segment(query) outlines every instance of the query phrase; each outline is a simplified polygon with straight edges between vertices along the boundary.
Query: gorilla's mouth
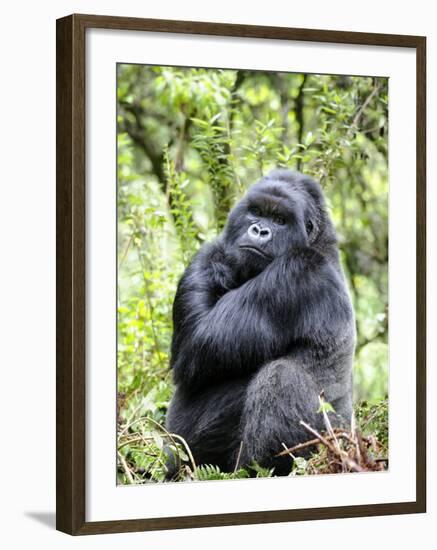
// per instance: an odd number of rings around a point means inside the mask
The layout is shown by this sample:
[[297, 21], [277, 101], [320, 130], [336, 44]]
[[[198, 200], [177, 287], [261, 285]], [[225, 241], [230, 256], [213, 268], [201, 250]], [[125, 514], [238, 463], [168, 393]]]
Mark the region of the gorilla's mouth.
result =
[[260, 249], [254, 246], [250, 245], [241, 245], [239, 248], [243, 250], [247, 250], [251, 252], [253, 252], [265, 258], [270, 260], [271, 258], [271, 256]]

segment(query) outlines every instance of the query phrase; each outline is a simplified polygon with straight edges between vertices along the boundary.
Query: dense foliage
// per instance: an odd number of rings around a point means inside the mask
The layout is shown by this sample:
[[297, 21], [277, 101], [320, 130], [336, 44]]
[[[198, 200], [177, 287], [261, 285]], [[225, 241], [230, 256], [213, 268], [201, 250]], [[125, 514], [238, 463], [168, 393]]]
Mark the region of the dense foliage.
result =
[[[355, 308], [358, 340], [354, 376], [356, 403], [364, 399], [368, 408], [386, 397], [388, 372], [387, 321], [388, 288], [387, 157], [387, 79], [374, 78], [221, 70], [118, 65], [118, 362], [119, 478], [122, 483], [164, 479], [164, 443], [178, 447], [182, 459], [191, 459], [186, 445], [165, 432], [162, 425], [172, 391], [171, 374], [168, 368], [172, 329], [171, 306], [178, 279], [192, 256], [202, 243], [213, 238], [221, 230], [231, 207], [251, 184], [272, 168], [280, 166], [299, 170], [314, 176], [323, 186], [339, 236], [341, 256]], [[195, 479], [211, 479], [248, 476], [246, 471], [224, 474], [215, 469], [196, 468]], [[377, 429], [386, 421], [387, 409], [384, 405]], [[270, 475], [261, 469], [256, 475]]]

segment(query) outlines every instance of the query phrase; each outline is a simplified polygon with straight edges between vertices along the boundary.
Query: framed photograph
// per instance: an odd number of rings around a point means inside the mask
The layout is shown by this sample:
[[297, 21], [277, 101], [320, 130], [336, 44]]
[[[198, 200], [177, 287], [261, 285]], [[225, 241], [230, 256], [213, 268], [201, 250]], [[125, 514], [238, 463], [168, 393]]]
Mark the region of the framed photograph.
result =
[[73, 15], [57, 20], [57, 529], [73, 535], [412, 513], [426, 511], [425, 245], [426, 197], [426, 43], [425, 37], [84, 15]]

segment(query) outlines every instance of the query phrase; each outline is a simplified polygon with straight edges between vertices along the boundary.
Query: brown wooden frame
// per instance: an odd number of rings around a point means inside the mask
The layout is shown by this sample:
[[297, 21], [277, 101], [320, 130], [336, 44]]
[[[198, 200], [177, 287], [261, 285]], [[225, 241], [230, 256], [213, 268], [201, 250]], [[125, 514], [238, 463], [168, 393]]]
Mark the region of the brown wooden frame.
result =
[[[240, 25], [205, 22], [193, 22], [87, 15], [71, 15], [57, 21], [57, 148], [57, 201], [57, 377], [56, 381], [57, 401], [56, 414], [57, 458], [56, 463], [57, 529], [72, 535], [279, 522], [426, 512], [426, 226], [426, 37], [414, 36]], [[416, 501], [409, 502], [287, 510], [91, 522], [85, 522], [85, 285], [85, 32], [86, 28], [97, 28], [291, 40], [412, 48], [416, 50], [417, 114], [416, 144], [417, 166], [416, 188], [417, 198], [417, 343], [416, 478]]]

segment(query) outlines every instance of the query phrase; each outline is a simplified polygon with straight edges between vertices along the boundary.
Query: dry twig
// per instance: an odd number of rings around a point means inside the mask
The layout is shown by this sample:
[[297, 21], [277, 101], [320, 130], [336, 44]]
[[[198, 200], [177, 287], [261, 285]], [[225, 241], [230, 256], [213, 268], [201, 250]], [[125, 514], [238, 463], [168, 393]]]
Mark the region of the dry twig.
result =
[[301, 420], [300, 423], [303, 427], [317, 438], [329, 449], [333, 454], [338, 456], [343, 461], [354, 471], [359, 472], [364, 472], [363, 468], [350, 458], [345, 451], [332, 445], [330, 441], [329, 441], [310, 426], [308, 424]]
[[119, 452], [118, 453], [118, 457], [123, 469], [130, 484], [134, 484], [135, 482], [133, 478], [132, 473], [123, 455]]

